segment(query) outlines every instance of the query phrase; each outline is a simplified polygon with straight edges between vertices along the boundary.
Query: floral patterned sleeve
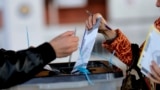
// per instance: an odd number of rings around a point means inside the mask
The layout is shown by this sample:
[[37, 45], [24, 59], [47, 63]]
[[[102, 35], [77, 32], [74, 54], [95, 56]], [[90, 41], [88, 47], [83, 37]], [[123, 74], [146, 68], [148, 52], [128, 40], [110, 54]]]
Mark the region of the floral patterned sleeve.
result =
[[[117, 32], [117, 36], [114, 40], [114, 41], [110, 43], [104, 42], [104, 46], [105, 44], [104, 48], [105, 48], [111, 52], [113, 52], [115, 49], [115, 55], [123, 62], [127, 65], [129, 65], [127, 66], [131, 65], [132, 61], [132, 51], [131, 44], [127, 37], [118, 29], [115, 31]], [[159, 30], [160, 30], [160, 18], [158, 18], [154, 23], [155, 27]], [[142, 48], [144, 44], [145, 43], [143, 43], [140, 48], [140, 53], [142, 49]]]
[[104, 48], [105, 48], [111, 52], [113, 52], [115, 49], [115, 55], [123, 62], [127, 65], [129, 66], [131, 64], [132, 60], [132, 55], [131, 44], [127, 37], [118, 29], [115, 31], [117, 32], [117, 36], [114, 40], [114, 41], [109, 44], [106, 42], [104, 42], [104, 46], [105, 44]]

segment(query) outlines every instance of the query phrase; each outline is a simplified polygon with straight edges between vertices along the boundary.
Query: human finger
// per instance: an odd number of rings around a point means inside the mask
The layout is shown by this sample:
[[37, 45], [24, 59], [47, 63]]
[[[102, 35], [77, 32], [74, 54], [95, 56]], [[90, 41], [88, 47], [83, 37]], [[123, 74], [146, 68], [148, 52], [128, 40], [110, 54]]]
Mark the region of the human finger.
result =
[[152, 81], [158, 84], [160, 84], [160, 81], [156, 79], [150, 74], [148, 74], [147, 77]]
[[155, 77], [155, 79], [160, 81], [160, 76], [156, 71], [155, 69], [151, 64], [150, 69], [151, 67], [151, 72], [154, 79]]
[[86, 29], [90, 30], [88, 29], [90, 29], [88, 20], [86, 20], [85, 24], [86, 22]]
[[150, 62], [152, 63], [152, 66], [157, 74], [160, 76], [160, 68], [156, 62], [154, 61]]
[[90, 15], [88, 19], [88, 24], [90, 30], [93, 26], [93, 15]]

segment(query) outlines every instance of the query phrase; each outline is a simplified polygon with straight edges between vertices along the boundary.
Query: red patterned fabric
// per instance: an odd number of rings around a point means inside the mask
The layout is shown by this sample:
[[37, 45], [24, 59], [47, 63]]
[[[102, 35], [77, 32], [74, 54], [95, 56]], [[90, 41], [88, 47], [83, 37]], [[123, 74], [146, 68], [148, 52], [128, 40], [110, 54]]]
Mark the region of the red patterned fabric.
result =
[[[104, 42], [105, 46], [104, 48], [105, 48], [111, 52], [113, 52], [115, 50], [116, 51], [115, 54], [119, 59], [127, 65], [129, 66], [132, 62], [132, 57], [131, 44], [127, 37], [118, 29], [115, 31], [117, 32], [117, 36], [115, 40], [111, 43], [109, 44], [106, 42]], [[154, 23], [155, 27], [159, 30], [160, 30], [160, 18], [158, 18]], [[142, 50], [143, 45], [142, 43], [141, 48]], [[141, 50], [140, 51], [141, 53]]]
[[130, 65], [132, 61], [131, 62], [132, 58], [131, 43], [130, 42], [124, 34], [118, 29], [115, 31], [117, 32], [117, 36], [115, 40], [111, 43], [109, 44], [105, 42], [104, 41], [105, 46], [103, 47], [105, 48], [111, 52], [113, 52], [115, 49], [115, 55], [123, 62], [128, 65]]
[[[103, 47], [105, 48], [111, 52], [115, 51], [114, 50], [116, 51], [115, 54], [119, 59], [127, 65], [129, 66], [132, 62], [132, 57], [131, 44], [130, 42], [124, 34], [118, 29], [115, 31], [117, 32], [117, 36], [115, 40], [111, 43], [108, 44], [107, 42], [104, 42], [105, 46]], [[153, 82], [150, 82], [148, 78], [146, 78], [146, 81], [150, 89], [151, 90], [155, 90], [155, 87]], [[160, 18], [158, 18], [154, 23], [155, 27], [160, 31]], [[143, 43], [140, 48], [140, 53], [143, 47], [144, 43]]]

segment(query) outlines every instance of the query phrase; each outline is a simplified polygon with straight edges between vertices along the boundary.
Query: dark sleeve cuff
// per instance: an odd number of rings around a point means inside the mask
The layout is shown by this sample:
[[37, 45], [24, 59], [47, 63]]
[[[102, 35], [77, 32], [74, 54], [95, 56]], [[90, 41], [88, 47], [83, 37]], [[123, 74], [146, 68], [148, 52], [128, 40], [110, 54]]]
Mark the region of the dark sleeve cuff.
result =
[[54, 48], [52, 48], [52, 46], [48, 43], [47, 42], [37, 47], [38, 52], [40, 52], [43, 59], [44, 59], [44, 63], [48, 63], [56, 58], [56, 54], [54, 50]]

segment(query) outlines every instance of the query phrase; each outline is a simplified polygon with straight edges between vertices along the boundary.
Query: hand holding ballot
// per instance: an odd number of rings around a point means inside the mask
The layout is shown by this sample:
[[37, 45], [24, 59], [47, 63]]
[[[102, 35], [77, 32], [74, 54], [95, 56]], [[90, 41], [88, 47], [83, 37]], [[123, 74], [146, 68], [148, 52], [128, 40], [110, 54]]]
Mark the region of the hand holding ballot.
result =
[[95, 23], [96, 23], [97, 19], [97, 18], [101, 18], [100, 24], [98, 30], [99, 33], [103, 34], [106, 40], [113, 40], [117, 35], [115, 31], [110, 28], [107, 24], [106, 20], [103, 18], [101, 14], [97, 13], [95, 14], [91, 14], [86, 21], [86, 28], [89, 30], [91, 30]]
[[[93, 14], [88, 11], [87, 12], [89, 15], [88, 19], [86, 21], [86, 26], [84, 34], [81, 45], [79, 54], [78, 60], [76, 60], [76, 64], [75, 64], [73, 69], [72, 72], [73, 73], [77, 74], [77, 67], [81, 67], [86, 68], [86, 66], [89, 60], [93, 46], [98, 32], [102, 34], [104, 35], [102, 36], [104, 36], [106, 40], [104, 40], [108, 43], [110, 43], [116, 38], [117, 34], [116, 30], [112, 30], [111, 28], [107, 26], [107, 22], [106, 21], [102, 16], [102, 15], [98, 13], [94, 14]], [[105, 47], [105, 45], [106, 44], [102, 43], [102, 47]]]
[[97, 18], [95, 25], [92, 26], [94, 27], [90, 30], [86, 30], [88, 29], [86, 27], [83, 38], [81, 44], [80, 48], [79, 52], [80, 50], [79, 55], [78, 60], [77, 60], [75, 65], [74, 66], [73, 71], [72, 69], [72, 73], [78, 74], [80, 70], [78, 69], [83, 68], [84, 70], [87, 66], [91, 53], [96, 39], [99, 25], [100, 25], [101, 18]]

